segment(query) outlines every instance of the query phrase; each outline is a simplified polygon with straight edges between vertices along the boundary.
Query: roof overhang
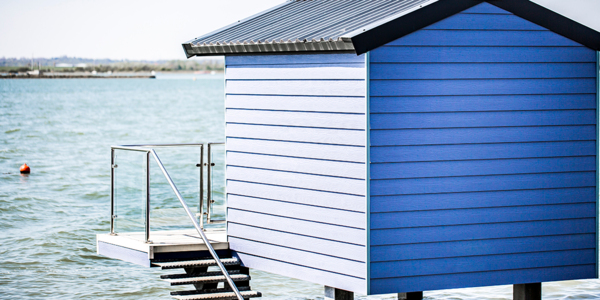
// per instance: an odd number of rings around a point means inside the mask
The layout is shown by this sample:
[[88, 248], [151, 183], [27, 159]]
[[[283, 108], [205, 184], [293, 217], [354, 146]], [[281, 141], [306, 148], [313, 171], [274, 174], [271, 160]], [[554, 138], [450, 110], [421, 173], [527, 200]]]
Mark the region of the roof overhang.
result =
[[278, 53], [299, 52], [313, 52], [346, 51], [356, 51], [351, 38], [340, 38], [336, 40], [331, 39], [327, 40], [322, 39], [318, 40], [290, 40], [286, 41], [282, 40], [278, 41], [275, 40], [266, 42], [238, 42], [195, 45], [191, 43], [183, 44], [184, 49], [188, 58], [194, 56], [210, 56], [215, 55], [238, 54]]

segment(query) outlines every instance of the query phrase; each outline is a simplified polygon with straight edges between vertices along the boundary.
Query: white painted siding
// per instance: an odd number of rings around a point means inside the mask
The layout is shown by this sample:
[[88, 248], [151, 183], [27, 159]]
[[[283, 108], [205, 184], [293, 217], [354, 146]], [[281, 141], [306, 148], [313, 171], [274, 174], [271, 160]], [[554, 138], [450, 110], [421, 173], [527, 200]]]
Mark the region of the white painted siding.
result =
[[250, 267], [362, 293], [366, 293], [366, 215], [366, 163], [365, 71], [364, 58], [350, 54], [336, 56], [335, 62], [328, 55], [284, 55], [262, 56], [258, 65], [255, 56], [236, 56], [226, 58], [226, 110], [228, 221], [228, 231], [231, 248]]

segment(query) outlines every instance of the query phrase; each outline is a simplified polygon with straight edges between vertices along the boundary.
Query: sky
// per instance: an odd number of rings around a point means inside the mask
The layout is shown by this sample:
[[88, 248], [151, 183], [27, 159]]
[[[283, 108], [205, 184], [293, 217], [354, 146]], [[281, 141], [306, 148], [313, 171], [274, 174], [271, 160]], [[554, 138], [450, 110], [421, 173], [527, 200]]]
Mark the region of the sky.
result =
[[[284, 2], [286, 0], [172, 0], [166, 1], [144, 0], [105, 0], [99, 1], [81, 0], [0, 0], [0, 57], [55, 57], [63, 55], [98, 59], [102, 58], [140, 60], [185, 59], [181, 44], [192, 39], [257, 13]], [[532, 0], [559, 13], [577, 20], [582, 24], [600, 31], [600, 0]]]

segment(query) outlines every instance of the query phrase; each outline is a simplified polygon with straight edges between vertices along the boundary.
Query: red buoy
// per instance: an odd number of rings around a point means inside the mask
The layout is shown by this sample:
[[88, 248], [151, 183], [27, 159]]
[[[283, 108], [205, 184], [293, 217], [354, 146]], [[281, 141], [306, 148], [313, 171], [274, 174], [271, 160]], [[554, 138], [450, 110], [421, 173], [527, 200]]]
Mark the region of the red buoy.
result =
[[24, 164], [20, 167], [20, 173], [25, 174], [29, 174], [30, 172], [30, 168], [26, 163]]

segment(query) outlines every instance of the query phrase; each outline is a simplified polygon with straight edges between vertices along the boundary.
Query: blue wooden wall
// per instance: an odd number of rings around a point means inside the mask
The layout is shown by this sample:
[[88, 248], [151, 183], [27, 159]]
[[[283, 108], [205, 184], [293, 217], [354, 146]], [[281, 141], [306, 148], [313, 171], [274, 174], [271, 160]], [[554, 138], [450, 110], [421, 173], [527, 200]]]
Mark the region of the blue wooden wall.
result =
[[229, 244], [245, 265], [249, 267], [366, 294], [366, 155], [366, 81], [365, 56], [350, 54], [336, 54], [318, 55], [299, 55], [232, 56], [226, 58], [226, 126], [228, 217]]
[[596, 52], [487, 3], [484, 3], [370, 52], [370, 88], [370, 293], [375, 294], [588, 278], [596, 276]]

